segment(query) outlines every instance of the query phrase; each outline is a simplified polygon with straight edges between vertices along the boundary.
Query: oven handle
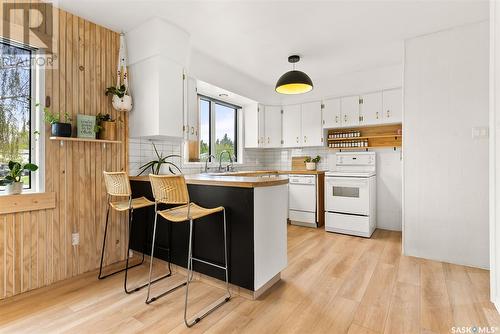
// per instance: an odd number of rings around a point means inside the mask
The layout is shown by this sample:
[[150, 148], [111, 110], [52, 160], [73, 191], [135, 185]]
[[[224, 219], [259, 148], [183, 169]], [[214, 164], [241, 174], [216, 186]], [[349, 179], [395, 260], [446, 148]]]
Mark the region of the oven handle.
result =
[[368, 181], [367, 181], [347, 182], [343, 180], [342, 181], [336, 180], [327, 180], [327, 184], [330, 186], [337, 187], [360, 187], [358, 188], [367, 187], [368, 185]]

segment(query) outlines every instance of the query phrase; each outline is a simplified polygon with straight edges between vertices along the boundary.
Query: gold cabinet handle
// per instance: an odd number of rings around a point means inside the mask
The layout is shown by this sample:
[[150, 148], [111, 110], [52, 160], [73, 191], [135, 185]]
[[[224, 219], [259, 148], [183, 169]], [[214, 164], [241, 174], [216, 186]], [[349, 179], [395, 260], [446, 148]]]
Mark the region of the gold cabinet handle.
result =
[[270, 137], [268, 137], [268, 145], [270, 142]]
[[390, 115], [390, 110], [387, 110], [387, 116], [389, 119]]
[[344, 115], [344, 122], [347, 122], [347, 115]]
[[335, 117], [335, 123], [338, 123], [338, 117], [339, 119], [338, 115], [336, 116]]
[[299, 137], [296, 137], [296, 142], [299, 143]]
[[304, 136], [304, 142], [307, 142], [307, 138], [308, 137]]
[[379, 119], [379, 112], [376, 112], [376, 119]]
[[191, 127], [191, 134], [194, 135], [194, 127]]

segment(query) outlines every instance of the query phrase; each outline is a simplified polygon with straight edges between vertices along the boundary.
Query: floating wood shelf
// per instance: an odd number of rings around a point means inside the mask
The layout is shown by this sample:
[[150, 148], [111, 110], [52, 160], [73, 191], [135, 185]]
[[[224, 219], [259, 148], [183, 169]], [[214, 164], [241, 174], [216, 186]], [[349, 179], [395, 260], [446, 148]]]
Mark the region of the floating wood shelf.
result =
[[389, 135], [382, 135], [364, 136], [358, 137], [342, 138], [338, 138], [328, 139], [328, 141], [353, 141], [365, 139], [380, 138], [398, 138], [403, 136], [401, 135], [395, 134], [391, 134]]
[[[402, 124], [391, 124], [389, 125], [382, 125], [359, 127], [352, 128], [332, 129], [328, 131], [327, 142], [329, 148], [336, 150], [366, 150], [376, 148], [392, 147], [395, 149], [402, 146]], [[329, 137], [339, 133], [349, 133], [352, 132], [359, 132], [360, 136], [358, 137], [353, 137], [331, 138]], [[335, 145], [346, 144], [350, 142], [363, 142], [366, 146], [359, 147], [355, 146], [349, 147], [331, 147]]]
[[57, 140], [62, 142], [66, 141], [83, 142], [93, 142], [102, 143], [107, 144], [105, 143], [118, 144], [122, 144], [122, 141], [112, 140], [106, 140], [98, 139], [86, 138], [66, 137], [56, 137], [52, 136], [48, 138], [51, 140]]

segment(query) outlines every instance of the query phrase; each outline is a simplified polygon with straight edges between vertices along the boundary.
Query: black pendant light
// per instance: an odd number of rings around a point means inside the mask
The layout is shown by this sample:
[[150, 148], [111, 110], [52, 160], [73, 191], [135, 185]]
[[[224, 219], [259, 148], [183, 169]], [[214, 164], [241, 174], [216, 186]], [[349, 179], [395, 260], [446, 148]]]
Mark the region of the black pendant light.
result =
[[313, 89], [313, 85], [312, 81], [309, 76], [305, 73], [301, 71], [295, 70], [295, 65], [301, 58], [297, 55], [292, 55], [288, 57], [288, 62], [293, 63], [293, 70], [285, 73], [278, 80], [275, 88], [276, 92], [283, 94], [300, 94], [309, 92]]

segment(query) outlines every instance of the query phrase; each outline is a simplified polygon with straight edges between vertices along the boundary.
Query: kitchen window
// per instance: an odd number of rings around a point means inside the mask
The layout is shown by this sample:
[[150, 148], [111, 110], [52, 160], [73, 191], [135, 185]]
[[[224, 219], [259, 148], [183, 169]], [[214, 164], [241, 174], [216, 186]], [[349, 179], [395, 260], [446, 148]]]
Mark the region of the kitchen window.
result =
[[237, 151], [238, 125], [238, 111], [241, 107], [224, 102], [215, 99], [199, 95], [200, 122], [199, 143], [199, 155], [200, 161], [214, 161], [213, 156], [218, 160], [222, 152], [228, 152], [222, 156], [222, 162], [229, 162], [231, 158], [236, 162], [238, 156]]
[[[33, 62], [35, 50], [12, 43], [0, 42], [0, 177], [4, 177], [9, 171], [8, 164], [11, 160], [26, 163], [31, 162], [39, 165], [40, 145], [37, 141], [38, 137], [36, 114], [33, 98], [35, 90], [34, 80], [39, 70], [34, 70]], [[39, 169], [36, 173], [27, 172], [22, 177], [24, 189], [39, 190], [39, 175], [43, 172]], [[1, 194], [5, 187], [0, 187]]]

